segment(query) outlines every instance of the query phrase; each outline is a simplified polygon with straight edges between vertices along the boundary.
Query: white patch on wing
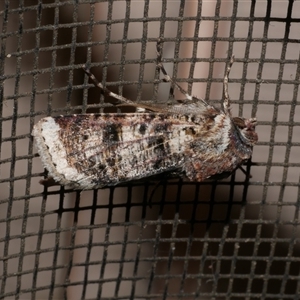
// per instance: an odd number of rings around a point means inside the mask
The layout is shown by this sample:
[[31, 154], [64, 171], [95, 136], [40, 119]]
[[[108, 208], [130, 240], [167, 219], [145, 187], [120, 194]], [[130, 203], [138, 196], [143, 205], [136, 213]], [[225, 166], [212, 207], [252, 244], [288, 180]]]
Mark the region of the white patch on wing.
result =
[[44, 167], [49, 171], [49, 175], [53, 177], [55, 181], [59, 182], [62, 184], [72, 184], [81, 181], [86, 187], [91, 185], [90, 179], [89, 181], [84, 174], [79, 174], [75, 168], [69, 166], [67, 159], [67, 154], [64, 146], [59, 137], [59, 131], [61, 130], [59, 126], [52, 117], [46, 117], [38, 122], [34, 127], [32, 134], [35, 138], [35, 143], [42, 162]]

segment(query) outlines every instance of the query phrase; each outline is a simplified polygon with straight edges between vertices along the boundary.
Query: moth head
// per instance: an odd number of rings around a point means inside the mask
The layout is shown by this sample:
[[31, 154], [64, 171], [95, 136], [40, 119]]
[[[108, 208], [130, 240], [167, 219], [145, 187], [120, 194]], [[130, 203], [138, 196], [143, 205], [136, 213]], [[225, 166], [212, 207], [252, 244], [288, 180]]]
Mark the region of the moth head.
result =
[[252, 118], [248, 119], [238, 117], [234, 117], [233, 120], [234, 125], [236, 126], [242, 139], [244, 143], [251, 146], [255, 145], [258, 140], [258, 136], [256, 132], [255, 131], [255, 127], [257, 123], [256, 118]]

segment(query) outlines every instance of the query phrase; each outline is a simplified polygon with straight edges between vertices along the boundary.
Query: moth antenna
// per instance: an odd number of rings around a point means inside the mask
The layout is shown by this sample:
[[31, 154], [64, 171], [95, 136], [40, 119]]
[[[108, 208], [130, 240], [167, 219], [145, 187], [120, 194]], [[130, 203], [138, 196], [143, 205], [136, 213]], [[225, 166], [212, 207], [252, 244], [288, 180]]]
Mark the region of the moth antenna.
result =
[[103, 92], [109, 96], [114, 98], [120, 101], [120, 102], [132, 105], [136, 105], [136, 103], [120, 95], [114, 93], [102, 85], [90, 71], [86, 65], [83, 65], [82, 68], [92, 82], [95, 86], [96, 87], [100, 88]]
[[225, 72], [225, 74], [223, 82], [223, 99], [224, 97], [223, 104], [223, 109], [225, 113], [231, 115], [230, 110], [230, 99], [228, 91], [228, 80], [231, 68], [233, 64], [234, 60], [234, 55], [232, 55], [228, 64], [227, 68]]
[[[170, 77], [164, 67], [162, 60], [162, 45], [161, 47], [162, 42], [161, 39], [158, 39], [156, 47], [157, 51], [157, 67], [160, 69], [164, 76], [164, 79], [162, 79], [166, 82], [170, 82], [173, 85], [185, 96], [187, 100], [195, 102], [199, 101], [203, 101], [203, 100], [198, 98], [191, 95], [178, 84]], [[173, 96], [174, 91], [172, 87], [171, 85], [170, 92]]]

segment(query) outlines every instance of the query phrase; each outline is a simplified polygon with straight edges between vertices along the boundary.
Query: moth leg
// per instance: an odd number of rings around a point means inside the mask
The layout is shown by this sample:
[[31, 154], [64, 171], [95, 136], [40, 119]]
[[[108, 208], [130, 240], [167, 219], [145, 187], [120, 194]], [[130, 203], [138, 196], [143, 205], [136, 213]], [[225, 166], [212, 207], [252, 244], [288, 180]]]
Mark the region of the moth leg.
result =
[[83, 64], [82, 68], [84, 71], [88, 76], [96, 87], [100, 88], [104, 93], [105, 94], [116, 99], [125, 104], [133, 105], [137, 105], [134, 102], [124, 97], [114, 93], [102, 85], [90, 71], [85, 64], [84, 66]]
[[233, 64], [234, 60], [234, 55], [232, 55], [229, 62], [224, 76], [223, 85], [223, 98], [224, 96], [223, 105], [223, 109], [225, 113], [230, 115], [230, 99], [228, 91], [228, 80], [231, 68]]
[[39, 182], [40, 184], [48, 188], [49, 187], [57, 185], [61, 185], [55, 181], [53, 177], [50, 176], [44, 179], [41, 179]]
[[[165, 82], [169, 82], [177, 88], [186, 98], [189, 101], [197, 102], [200, 101], [204, 102], [204, 100], [202, 99], [200, 99], [189, 94], [178, 84], [170, 77], [164, 67], [162, 60], [163, 60], [162, 55], [162, 43], [161, 39], [158, 39], [156, 47], [157, 53], [157, 66], [163, 74], [164, 76], [164, 80]], [[170, 93], [174, 94], [173, 93], [173, 89], [171, 86]]]

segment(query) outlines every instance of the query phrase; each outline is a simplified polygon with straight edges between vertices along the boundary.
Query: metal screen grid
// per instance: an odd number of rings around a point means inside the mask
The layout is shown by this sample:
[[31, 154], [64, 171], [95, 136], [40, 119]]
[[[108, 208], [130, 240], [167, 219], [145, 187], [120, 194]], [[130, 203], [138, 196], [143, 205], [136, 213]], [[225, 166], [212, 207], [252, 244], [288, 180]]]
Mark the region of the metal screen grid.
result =
[[[1, 4], [1, 110], [0, 199], [1, 299], [13, 298], [132, 299], [299, 299], [299, 127], [299, 14], [299, 2], [293, 1], [279, 4], [250, 2], [241, 4], [237, 1], [202, 3], [171, 2], [91, 1], [35, 1], [6, 1]], [[226, 62], [231, 54], [235, 53], [236, 59], [230, 78], [229, 88], [233, 104], [233, 115], [258, 116], [259, 144], [255, 146], [252, 161], [245, 168], [252, 177], [248, 181], [240, 171], [223, 181], [198, 183], [175, 181], [162, 183], [154, 192], [149, 206], [149, 197], [154, 187], [152, 182], [144, 181], [110, 189], [77, 192], [57, 187], [44, 190], [38, 183], [44, 174], [30, 136], [33, 126], [41, 117], [49, 115], [92, 112], [112, 109], [92, 86], [84, 76], [80, 66], [86, 62], [107, 87], [133, 100], [159, 101], [167, 98], [169, 86], [162, 91], [156, 64], [155, 44], [158, 37], [163, 37], [165, 63], [176, 80], [191, 92], [218, 105]], [[195, 76], [199, 63], [207, 73]], [[208, 33], [202, 32], [205, 21], [212, 25]], [[209, 43], [208, 50], [198, 48]]]

